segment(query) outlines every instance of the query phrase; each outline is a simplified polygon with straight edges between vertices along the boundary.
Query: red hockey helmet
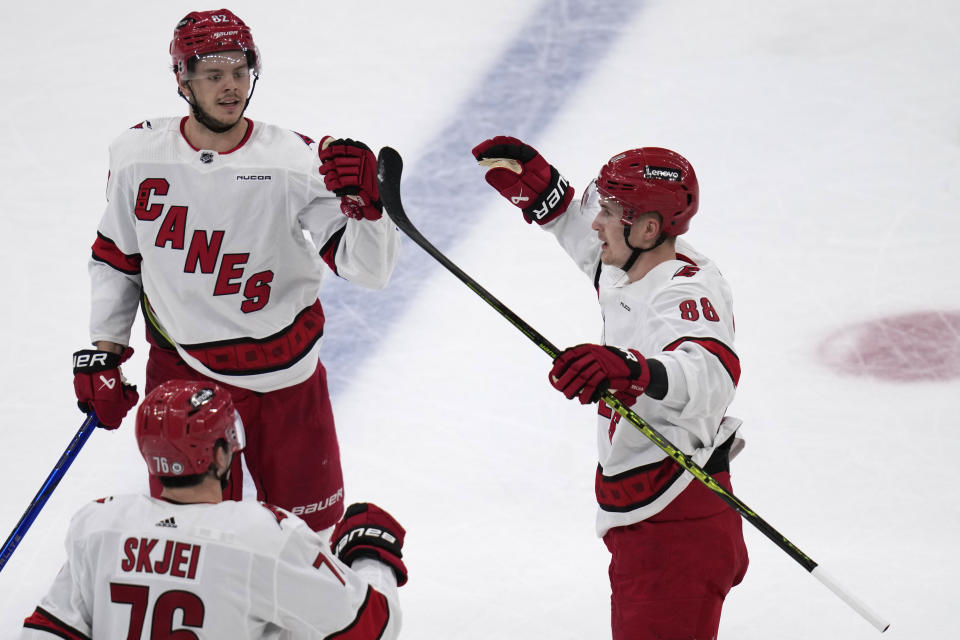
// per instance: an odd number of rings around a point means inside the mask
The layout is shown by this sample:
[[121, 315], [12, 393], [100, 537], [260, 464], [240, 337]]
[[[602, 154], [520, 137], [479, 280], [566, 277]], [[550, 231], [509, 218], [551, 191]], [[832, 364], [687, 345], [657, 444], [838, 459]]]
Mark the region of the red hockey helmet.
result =
[[613, 157], [602, 167], [596, 182], [600, 197], [614, 199], [625, 208], [621, 223], [630, 226], [639, 215], [649, 212], [658, 212], [662, 219], [662, 232], [669, 236], [681, 235], [688, 230], [690, 220], [698, 210], [699, 200], [698, 182], [692, 166], [684, 157], [670, 150], [656, 147], [645, 147], [626, 151]]
[[152, 476], [180, 476], [206, 473], [213, 461], [214, 444], [222, 438], [230, 451], [235, 453], [246, 445], [243, 425], [228, 393], [216, 384], [198, 381], [171, 380], [162, 384], [147, 395], [138, 410], [136, 424], [136, 437], [139, 448]]
[[208, 11], [195, 11], [190, 13], [181, 20], [175, 28], [170, 47], [174, 73], [182, 75], [191, 70], [190, 62], [202, 56], [218, 52], [239, 50], [244, 52], [249, 66], [256, 75], [260, 71], [260, 56], [249, 27], [238, 17], [227, 9]]

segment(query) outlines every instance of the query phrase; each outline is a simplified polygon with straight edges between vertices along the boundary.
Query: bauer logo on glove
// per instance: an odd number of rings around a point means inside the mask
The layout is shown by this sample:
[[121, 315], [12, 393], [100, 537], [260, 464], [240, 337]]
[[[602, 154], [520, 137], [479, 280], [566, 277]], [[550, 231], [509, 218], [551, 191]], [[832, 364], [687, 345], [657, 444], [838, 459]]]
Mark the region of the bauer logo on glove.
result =
[[525, 220], [529, 223], [536, 221], [540, 225], [550, 222], [565, 212], [574, 195], [574, 190], [566, 179], [533, 148], [518, 139], [505, 136], [497, 136], [481, 143], [471, 150], [479, 165], [487, 168], [485, 180], [514, 205], [522, 209]]
[[128, 383], [123, 376], [119, 366], [133, 354], [133, 349], [128, 347], [121, 354], [99, 350], [81, 350], [73, 353], [73, 364], [74, 384], [78, 407], [86, 414], [92, 410], [96, 413], [100, 426], [109, 429], [117, 428], [128, 411], [137, 404], [139, 397], [136, 386]]

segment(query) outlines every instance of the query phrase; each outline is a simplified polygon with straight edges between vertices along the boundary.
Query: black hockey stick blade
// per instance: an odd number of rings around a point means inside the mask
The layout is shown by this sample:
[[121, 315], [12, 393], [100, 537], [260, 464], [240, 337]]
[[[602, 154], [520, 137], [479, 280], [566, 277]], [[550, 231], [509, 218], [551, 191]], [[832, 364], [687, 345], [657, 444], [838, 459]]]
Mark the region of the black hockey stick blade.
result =
[[421, 234], [406, 214], [401, 200], [401, 180], [403, 168], [403, 160], [399, 153], [391, 147], [383, 147], [378, 154], [378, 178], [381, 200], [388, 216], [399, 229], [508, 320], [554, 360], [559, 354], [560, 350], [450, 260]]
[[403, 167], [403, 160], [399, 153], [391, 147], [383, 147], [378, 154], [378, 181], [381, 194], [381, 200], [388, 215], [401, 230], [405, 231], [410, 226], [410, 222], [403, 208], [400, 196], [400, 186]]
[[[610, 408], [622, 416], [658, 447], [768, 538], [881, 632], [888, 629], [890, 624], [840, 584], [819, 565], [714, 478], [631, 409], [622, 403], [607, 390], [600, 397]], [[409, 219], [403, 207], [400, 190], [403, 162], [399, 152], [389, 147], [383, 147], [378, 155], [378, 178], [381, 198], [388, 215], [397, 227], [528, 337], [554, 360], [561, 352], [554, 345], [451, 261], [422, 235]]]

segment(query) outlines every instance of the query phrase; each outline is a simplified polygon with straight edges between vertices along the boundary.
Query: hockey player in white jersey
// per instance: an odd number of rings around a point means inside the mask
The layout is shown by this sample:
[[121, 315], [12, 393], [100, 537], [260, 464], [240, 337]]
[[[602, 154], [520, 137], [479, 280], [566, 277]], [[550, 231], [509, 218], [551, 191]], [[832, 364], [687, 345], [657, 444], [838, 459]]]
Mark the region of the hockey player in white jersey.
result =
[[22, 639], [159, 638], [207, 639], [248, 638], [383, 640], [396, 638], [401, 625], [396, 588], [408, 579], [401, 551], [406, 531], [388, 514], [374, 504], [353, 504], [333, 531], [333, 552], [323, 537], [309, 528], [302, 519], [278, 507], [253, 501], [222, 501], [222, 487], [229, 477], [231, 459], [244, 447], [245, 431], [228, 393], [216, 384], [193, 381], [167, 381], [148, 395], [137, 412], [136, 438], [149, 472], [163, 483], [161, 496], [127, 495], [101, 499], [82, 508], [73, 518], [66, 538], [67, 560], [39, 607], [25, 620]]
[[[724, 415], [739, 382], [740, 366], [734, 347], [734, 322], [731, 291], [716, 265], [681, 239], [699, 206], [699, 186], [692, 166], [681, 155], [666, 149], [650, 147], [629, 150], [610, 159], [578, 202], [568, 181], [533, 148], [514, 138], [501, 136], [481, 142], [472, 153], [487, 168], [486, 181], [522, 210], [525, 218], [551, 233], [596, 286], [603, 317], [602, 343], [578, 345], [561, 352], [549, 373], [549, 382], [568, 398], [594, 403], [607, 388], [730, 490], [729, 453], [739, 421]], [[739, 516], [664, 453], [602, 401], [598, 405], [597, 531], [611, 552], [610, 574], [613, 639], [618, 640], [715, 639], [723, 601], [730, 588], [742, 581], [748, 562]]]
[[[97, 231], [89, 267], [92, 288], [90, 332], [95, 349], [80, 350], [74, 357], [75, 389], [81, 410], [95, 409], [102, 426], [115, 429], [138, 398], [137, 390], [120, 375], [120, 364], [130, 357], [130, 331], [139, 306], [142, 311], [151, 347], [146, 369], [146, 392], [168, 379], [215, 380], [229, 391], [248, 428], [249, 442], [244, 457], [260, 497], [301, 515], [315, 531], [331, 527], [344, 511], [340, 457], [324, 369], [318, 358], [325, 317], [317, 294], [326, 270], [367, 288], [385, 287], [395, 265], [400, 239], [395, 227], [381, 212], [374, 153], [359, 141], [326, 137], [319, 144], [304, 135], [243, 116], [260, 74], [261, 56], [248, 26], [229, 10], [191, 12], [176, 25], [170, 47], [177, 90], [188, 104], [188, 116], [146, 120], [128, 130], [111, 145], [106, 208]], [[238, 459], [226, 495], [236, 499], [243, 484]], [[150, 484], [155, 496], [161, 488], [155, 481]]]

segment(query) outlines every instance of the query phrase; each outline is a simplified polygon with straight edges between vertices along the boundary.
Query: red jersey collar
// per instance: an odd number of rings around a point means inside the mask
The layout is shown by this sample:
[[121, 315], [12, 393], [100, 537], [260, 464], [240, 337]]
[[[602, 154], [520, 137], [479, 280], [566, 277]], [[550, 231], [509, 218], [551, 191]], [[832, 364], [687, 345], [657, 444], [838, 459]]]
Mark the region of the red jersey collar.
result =
[[[224, 152], [218, 152], [222, 155], [229, 154], [237, 150], [245, 144], [249, 139], [253, 131], [254, 126], [254, 122], [248, 118], [244, 117], [244, 119], [248, 125], [246, 133], [236, 146]], [[179, 126], [181, 135], [185, 141], [193, 150], [198, 151], [202, 150], [193, 145], [186, 136], [185, 129], [185, 124], [189, 116], [184, 116], [180, 122], [180, 126]]]

